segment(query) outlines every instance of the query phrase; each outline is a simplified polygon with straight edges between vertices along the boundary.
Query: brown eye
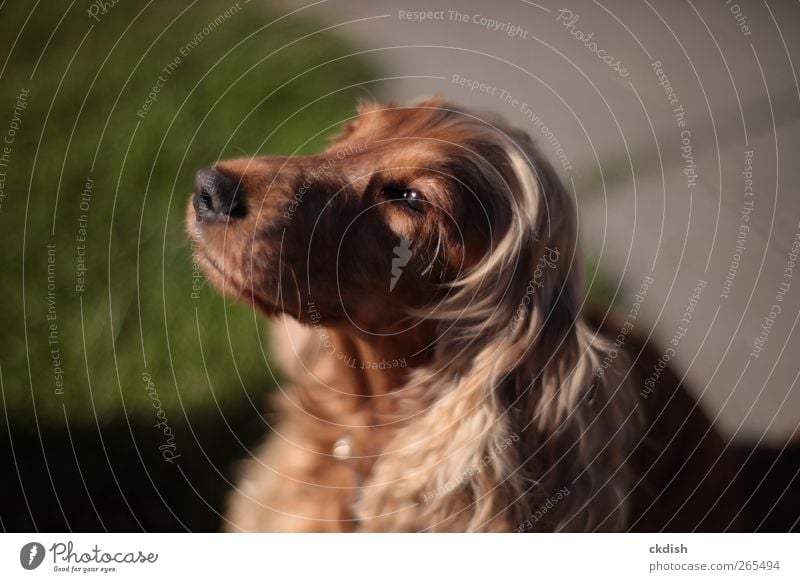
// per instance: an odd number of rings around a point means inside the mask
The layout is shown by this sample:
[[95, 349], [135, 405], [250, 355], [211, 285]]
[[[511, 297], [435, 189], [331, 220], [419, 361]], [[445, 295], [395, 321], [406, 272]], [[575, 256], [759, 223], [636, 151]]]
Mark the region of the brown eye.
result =
[[421, 197], [417, 191], [413, 190], [405, 190], [403, 193], [403, 198], [409, 207], [418, 212], [423, 212], [423, 201]]
[[416, 212], [421, 213], [424, 211], [424, 201], [419, 192], [413, 189], [404, 187], [389, 187], [384, 191], [389, 199], [399, 202], [403, 202], [406, 206]]

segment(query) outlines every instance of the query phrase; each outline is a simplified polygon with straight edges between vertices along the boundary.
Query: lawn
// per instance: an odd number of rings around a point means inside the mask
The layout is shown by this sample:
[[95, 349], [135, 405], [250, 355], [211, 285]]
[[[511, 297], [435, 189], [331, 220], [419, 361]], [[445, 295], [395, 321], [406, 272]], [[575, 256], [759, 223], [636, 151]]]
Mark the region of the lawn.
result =
[[163, 417], [175, 424], [243, 406], [261, 407], [260, 395], [275, 383], [263, 339], [264, 322], [247, 308], [227, 303], [196, 276], [182, 222], [196, 168], [233, 156], [314, 151], [324, 144], [332, 123], [351, 115], [357, 99], [377, 89], [366, 83], [375, 76], [366, 61], [334, 33], [298, 14], [281, 19], [260, 4], [241, 2], [160, 2], [76, 3], [5, 3], [0, 10], [0, 62], [5, 62], [0, 76], [0, 229], [3, 239], [0, 317], [0, 374], [5, 421], [14, 431], [68, 425], [72, 427], [126, 421], [152, 423]]

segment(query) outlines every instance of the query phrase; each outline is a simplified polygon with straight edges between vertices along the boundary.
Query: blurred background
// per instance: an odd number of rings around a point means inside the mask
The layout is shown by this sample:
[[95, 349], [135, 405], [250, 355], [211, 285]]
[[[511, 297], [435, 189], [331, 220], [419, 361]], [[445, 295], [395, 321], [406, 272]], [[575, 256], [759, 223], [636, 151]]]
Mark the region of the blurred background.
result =
[[361, 99], [406, 101], [438, 93], [460, 104], [498, 113], [531, 133], [577, 199], [591, 298], [627, 314], [645, 277], [653, 278], [636, 330], [675, 350], [670, 357], [731, 447], [738, 451], [750, 494], [747, 510], [753, 529], [782, 532], [800, 527], [800, 332], [796, 329], [800, 312], [800, 164], [800, 91], [795, 64], [800, 62], [800, 7], [795, 3], [577, 1], [565, 5], [544, 1], [378, 2], [366, 0], [195, 2], [66, 1], [53, 3], [12, 1], [0, 2], [0, 273], [0, 394], [4, 413], [0, 418], [0, 527], [4, 530], [216, 531], [234, 465], [270, 428], [264, 397], [281, 379], [270, 361], [263, 320], [247, 308], [227, 303], [197, 273], [182, 222], [195, 170], [218, 159], [259, 154], [302, 154], [318, 151]]

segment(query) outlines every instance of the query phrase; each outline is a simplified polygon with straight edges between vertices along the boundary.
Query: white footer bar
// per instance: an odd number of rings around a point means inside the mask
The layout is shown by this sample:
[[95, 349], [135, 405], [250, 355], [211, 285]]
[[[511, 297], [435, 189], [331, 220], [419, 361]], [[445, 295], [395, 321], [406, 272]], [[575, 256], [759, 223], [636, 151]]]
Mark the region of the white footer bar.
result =
[[583, 579], [624, 581], [659, 580], [800, 580], [800, 536], [791, 534], [422, 534], [5, 534], [0, 535], [0, 580], [161, 580], [173, 576], [199, 575], [200, 579], [247, 580], [323, 580], [327, 582], [461, 580]]

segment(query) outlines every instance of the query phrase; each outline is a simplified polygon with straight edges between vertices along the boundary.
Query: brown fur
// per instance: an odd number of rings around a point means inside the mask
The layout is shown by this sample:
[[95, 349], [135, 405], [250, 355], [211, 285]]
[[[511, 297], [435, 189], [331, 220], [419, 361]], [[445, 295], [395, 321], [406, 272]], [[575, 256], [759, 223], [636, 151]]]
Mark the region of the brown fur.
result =
[[[281, 418], [272, 436], [243, 467], [241, 482], [231, 497], [225, 528], [235, 531], [470, 531], [721, 530], [737, 526], [730, 518], [738, 509], [735, 488], [710, 511], [732, 474], [720, 439], [672, 373], [665, 374], [652, 398], [639, 397], [639, 385], [657, 359], [657, 352], [631, 336], [623, 353], [600, 372], [612, 344], [598, 331], [598, 316], [584, 314], [574, 201], [526, 135], [493, 118], [482, 118], [439, 99], [407, 107], [367, 105], [320, 156], [249, 158], [218, 163], [215, 168], [236, 180], [247, 213], [211, 222], [199, 221], [190, 204], [187, 221], [209, 280], [224, 293], [242, 299], [274, 318], [272, 352], [287, 378], [277, 400]], [[390, 291], [393, 252], [403, 238], [412, 241], [410, 259]], [[336, 459], [331, 450], [344, 435], [351, 440], [349, 459]], [[398, 197], [406, 189], [422, 195], [419, 212]], [[377, 362], [403, 362], [402, 366], [378, 369]], [[601, 326], [615, 335], [613, 323]]]

